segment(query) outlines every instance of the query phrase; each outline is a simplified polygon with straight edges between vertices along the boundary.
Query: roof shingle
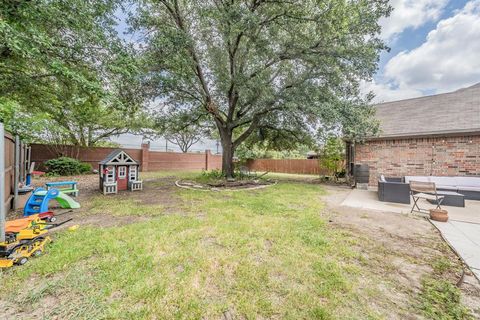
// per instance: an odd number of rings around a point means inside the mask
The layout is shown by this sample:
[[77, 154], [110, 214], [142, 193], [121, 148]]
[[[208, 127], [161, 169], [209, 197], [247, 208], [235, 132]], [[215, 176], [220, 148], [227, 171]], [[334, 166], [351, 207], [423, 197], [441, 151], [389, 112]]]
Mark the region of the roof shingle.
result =
[[480, 132], [480, 82], [478, 84], [449, 93], [384, 103], [376, 105], [376, 117], [380, 122], [380, 129], [379, 138], [424, 136], [448, 134], [469, 133]]

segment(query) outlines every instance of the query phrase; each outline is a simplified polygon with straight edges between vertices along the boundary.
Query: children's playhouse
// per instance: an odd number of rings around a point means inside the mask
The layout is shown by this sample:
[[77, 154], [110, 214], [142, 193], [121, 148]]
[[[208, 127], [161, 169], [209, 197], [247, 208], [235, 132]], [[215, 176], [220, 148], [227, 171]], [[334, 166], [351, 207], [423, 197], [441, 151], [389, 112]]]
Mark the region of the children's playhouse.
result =
[[143, 184], [141, 180], [139, 180], [139, 168], [140, 164], [136, 161], [128, 154], [125, 151], [118, 149], [109, 154], [104, 160], [99, 163], [100, 189], [104, 194], [115, 194], [121, 190], [129, 190], [133, 191], [138, 190], [142, 190]]

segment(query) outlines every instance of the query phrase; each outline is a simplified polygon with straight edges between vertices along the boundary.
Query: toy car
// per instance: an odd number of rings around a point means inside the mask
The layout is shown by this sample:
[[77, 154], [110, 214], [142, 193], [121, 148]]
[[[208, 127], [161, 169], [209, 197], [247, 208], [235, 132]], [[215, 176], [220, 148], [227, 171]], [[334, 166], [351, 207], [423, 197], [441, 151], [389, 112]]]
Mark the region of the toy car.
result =
[[55, 216], [54, 212], [50, 211], [45, 212], [41, 213], [38, 216], [40, 219], [49, 222], [54, 222], [58, 219]]

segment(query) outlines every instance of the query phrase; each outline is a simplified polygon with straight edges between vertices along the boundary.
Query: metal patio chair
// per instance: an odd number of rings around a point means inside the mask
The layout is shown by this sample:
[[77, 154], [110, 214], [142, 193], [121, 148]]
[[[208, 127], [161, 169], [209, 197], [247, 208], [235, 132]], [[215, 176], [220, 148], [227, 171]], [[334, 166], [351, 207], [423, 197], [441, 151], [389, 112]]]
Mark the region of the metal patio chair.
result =
[[444, 200], [444, 196], [438, 196], [435, 184], [436, 183], [430, 182], [410, 181], [409, 186], [410, 184], [410, 192], [414, 202], [411, 211], [412, 214], [414, 211], [428, 214], [429, 210], [420, 208], [417, 202], [421, 199], [424, 199], [436, 205], [436, 209], [441, 209], [441, 204]]

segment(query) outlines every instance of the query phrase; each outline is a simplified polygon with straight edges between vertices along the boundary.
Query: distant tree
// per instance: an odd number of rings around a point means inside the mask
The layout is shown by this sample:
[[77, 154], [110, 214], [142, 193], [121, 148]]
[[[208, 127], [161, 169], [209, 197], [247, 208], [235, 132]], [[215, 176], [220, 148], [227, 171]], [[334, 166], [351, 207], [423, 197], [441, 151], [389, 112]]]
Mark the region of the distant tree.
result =
[[169, 142], [178, 146], [183, 153], [186, 153], [195, 144], [201, 141], [202, 138], [208, 138], [210, 135], [211, 129], [204, 120], [205, 117], [201, 114], [197, 116], [191, 114], [175, 108], [168, 109], [166, 108], [161, 114], [157, 114], [152, 116], [155, 120], [154, 121], [153, 131], [155, 132], [154, 136], [162, 136]]
[[[113, 88], [103, 92], [86, 92], [73, 83], [66, 85], [58, 85], [54, 96], [51, 97], [50, 103], [41, 104], [29, 107], [29, 110], [37, 113], [48, 114], [51, 121], [51, 126], [43, 131], [49, 131], [53, 130], [61, 139], [73, 145], [82, 146], [94, 146], [103, 141], [113, 136], [137, 130], [143, 125], [143, 115], [139, 112], [135, 102], [128, 98], [123, 100], [121, 96], [122, 92], [115, 92]], [[40, 136], [45, 135], [41, 131]], [[131, 107], [129, 110], [129, 103], [131, 103]]]
[[245, 143], [239, 146], [236, 151], [236, 155], [240, 160], [257, 159], [305, 159], [308, 151], [310, 150], [307, 146], [299, 144], [294, 148], [286, 148], [281, 150], [277, 150], [271, 147], [273, 146], [265, 141], [264, 142], [252, 143]]
[[180, 132], [173, 132], [165, 135], [165, 139], [169, 142], [178, 146], [183, 153], [187, 153], [192, 146], [200, 141], [202, 137], [192, 128], [187, 129]]
[[248, 0], [217, 1], [213, 0], [146, 0], [140, 2], [132, 22], [135, 31], [143, 32], [145, 79], [150, 94], [167, 102], [180, 102], [187, 112], [194, 114], [202, 113], [215, 123], [221, 139], [223, 154], [222, 170], [228, 178], [234, 174], [233, 156], [236, 149], [254, 133], [260, 131], [265, 139], [279, 135], [296, 141], [310, 135], [318, 126], [340, 129], [347, 136], [357, 139], [376, 131], [376, 125], [371, 121], [372, 111], [369, 106], [370, 96], [364, 97], [359, 93], [359, 80], [371, 78], [377, 67], [379, 52], [386, 48], [379, 38], [380, 27], [377, 21], [391, 11], [387, 0], [342, 1], [332, 0], [302, 0], [282, 1]]

